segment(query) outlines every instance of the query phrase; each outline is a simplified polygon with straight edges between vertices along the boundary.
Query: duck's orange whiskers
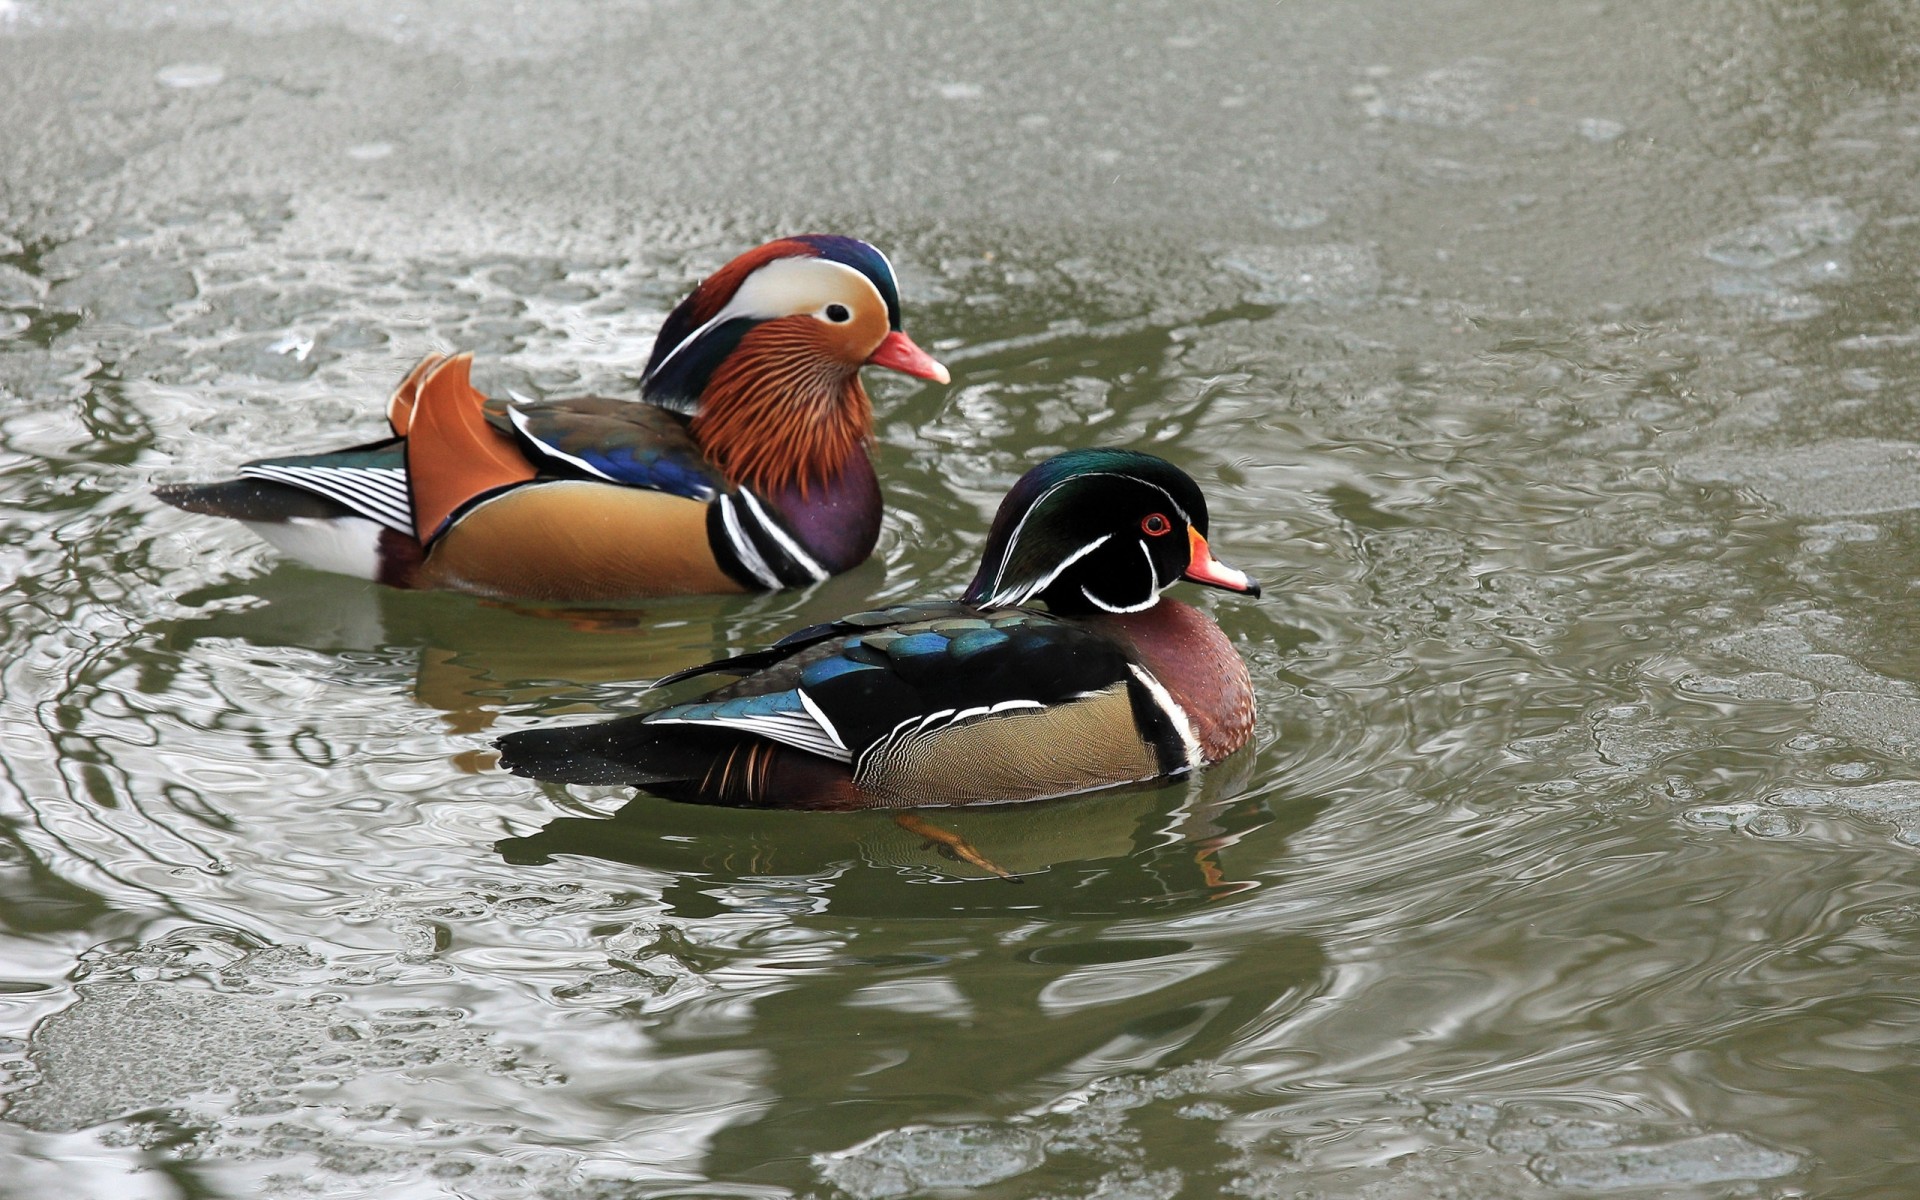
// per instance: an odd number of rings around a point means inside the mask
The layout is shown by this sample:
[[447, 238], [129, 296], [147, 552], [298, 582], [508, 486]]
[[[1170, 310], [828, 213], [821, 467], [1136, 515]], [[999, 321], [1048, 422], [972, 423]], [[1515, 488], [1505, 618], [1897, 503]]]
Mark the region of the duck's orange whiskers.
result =
[[695, 438], [731, 481], [764, 492], [796, 486], [804, 496], [810, 484], [828, 481], [873, 432], [871, 404], [859, 379], [857, 364], [848, 365], [829, 353], [809, 315], [766, 322], [745, 337], [736, 351], [715, 370], [691, 427]]

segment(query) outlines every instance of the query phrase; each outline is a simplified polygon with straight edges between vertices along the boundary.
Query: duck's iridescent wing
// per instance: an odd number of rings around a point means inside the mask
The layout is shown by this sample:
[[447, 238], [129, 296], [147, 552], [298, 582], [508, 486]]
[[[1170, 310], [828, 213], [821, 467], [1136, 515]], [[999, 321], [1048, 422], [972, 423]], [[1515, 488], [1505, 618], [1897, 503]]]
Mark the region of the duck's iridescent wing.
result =
[[561, 472], [708, 501], [726, 488], [719, 470], [707, 461], [690, 435], [686, 418], [654, 404], [596, 396], [534, 402], [516, 397], [512, 400], [490, 399], [485, 406], [487, 420], [494, 428], [517, 437], [528, 454]]
[[653, 724], [715, 725], [753, 733], [830, 758], [851, 762], [886, 742], [1001, 713], [1061, 705], [1125, 682], [1130, 676], [1122, 647], [1101, 635], [1038, 613], [1014, 609], [985, 614], [959, 605], [927, 606], [900, 615], [915, 619], [888, 622], [884, 611], [834, 622], [834, 632], [783, 648], [787, 657], [701, 700], [660, 710], [645, 718]]

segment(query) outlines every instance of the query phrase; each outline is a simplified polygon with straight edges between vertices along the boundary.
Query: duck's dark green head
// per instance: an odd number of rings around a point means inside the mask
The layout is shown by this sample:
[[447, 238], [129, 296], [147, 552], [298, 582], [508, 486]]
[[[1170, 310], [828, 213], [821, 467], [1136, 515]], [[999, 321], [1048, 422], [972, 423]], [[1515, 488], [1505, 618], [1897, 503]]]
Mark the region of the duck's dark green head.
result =
[[1189, 475], [1159, 457], [1127, 450], [1087, 449], [1066, 452], [1034, 467], [1014, 485], [1000, 507], [989, 534], [981, 567], [963, 598], [970, 604], [993, 607], [1044, 601], [1050, 610], [1061, 615], [1140, 612], [1156, 603], [1162, 590], [1183, 579], [1258, 597], [1260, 588], [1244, 574], [1213, 560], [1205, 539], [1209, 519], [1204, 496]]

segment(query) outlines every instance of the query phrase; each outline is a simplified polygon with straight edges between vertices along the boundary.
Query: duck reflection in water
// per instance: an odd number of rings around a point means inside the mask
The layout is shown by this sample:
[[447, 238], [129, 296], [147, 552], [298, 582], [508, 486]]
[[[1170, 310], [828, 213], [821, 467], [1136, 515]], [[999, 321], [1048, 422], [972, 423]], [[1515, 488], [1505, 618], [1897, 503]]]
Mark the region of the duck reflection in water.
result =
[[[166, 647], [182, 654], [198, 643], [224, 641], [259, 648], [325, 654], [334, 661], [329, 674], [373, 688], [405, 687], [420, 703], [438, 711], [451, 733], [478, 733], [492, 726], [501, 713], [538, 708], [542, 712], [599, 711], [632, 695], [641, 680], [703, 662], [715, 646], [747, 628], [791, 626], [810, 605], [840, 597], [856, 603], [873, 585], [863, 572], [828, 580], [808, 593], [785, 592], [743, 597], [678, 597], [620, 607], [569, 607], [380, 588], [294, 564], [277, 562], [267, 574], [202, 588], [179, 599], [196, 612], [154, 624]], [[475, 772], [494, 769], [492, 753], [462, 753], [462, 768]]]
[[749, 821], [725, 810], [660, 805], [653, 797], [637, 796], [605, 816], [574, 800], [575, 813], [555, 818], [531, 834], [503, 839], [495, 846], [508, 863], [535, 867], [568, 855], [630, 864], [674, 875], [666, 897], [680, 916], [704, 916], [720, 910], [715, 897], [743, 879], [817, 880], [818, 904], [837, 912], [884, 914], [899, 911], [901, 875], [929, 884], [1014, 876], [1021, 888], [965, 889], [926, 901], [940, 911], [994, 909], [1078, 912], [1201, 907], [1255, 890], [1261, 882], [1234, 868], [1235, 845], [1258, 830], [1263, 844], [1307, 826], [1321, 804], [1247, 793], [1257, 757], [1248, 753], [1192, 780], [1026, 804], [939, 810], [938, 822], [948, 836], [963, 841], [988, 864], [979, 866], [915, 829], [871, 814], [757, 813]]

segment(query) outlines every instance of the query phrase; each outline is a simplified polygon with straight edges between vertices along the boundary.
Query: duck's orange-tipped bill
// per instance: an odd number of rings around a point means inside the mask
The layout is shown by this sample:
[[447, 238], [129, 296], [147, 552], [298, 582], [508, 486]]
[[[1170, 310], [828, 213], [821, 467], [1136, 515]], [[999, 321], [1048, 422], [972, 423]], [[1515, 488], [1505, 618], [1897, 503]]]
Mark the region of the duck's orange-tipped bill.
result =
[[943, 384], [950, 383], [951, 377], [947, 368], [921, 349], [903, 332], [893, 331], [888, 333], [879, 346], [866, 361], [866, 365], [872, 365]]
[[1221, 563], [1212, 556], [1205, 538], [1195, 529], [1189, 527], [1191, 561], [1182, 578], [1189, 581], [1248, 595], [1257, 599], [1261, 594], [1261, 586], [1244, 573]]

